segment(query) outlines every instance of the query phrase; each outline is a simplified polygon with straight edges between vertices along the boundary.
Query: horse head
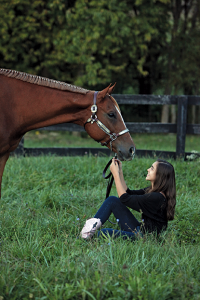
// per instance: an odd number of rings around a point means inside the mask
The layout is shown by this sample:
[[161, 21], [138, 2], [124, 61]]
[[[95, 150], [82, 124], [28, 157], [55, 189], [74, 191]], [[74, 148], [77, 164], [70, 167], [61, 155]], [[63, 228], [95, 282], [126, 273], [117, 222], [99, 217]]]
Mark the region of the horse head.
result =
[[94, 92], [93, 104], [91, 107], [92, 116], [85, 122], [85, 128], [88, 134], [95, 140], [103, 145], [107, 146], [110, 150], [115, 152], [121, 161], [126, 160], [130, 160], [134, 157], [135, 151], [135, 146], [122, 117], [120, 109], [115, 99], [111, 95], [115, 86], [115, 83], [112, 87], [111, 84], [106, 88], [99, 92]]

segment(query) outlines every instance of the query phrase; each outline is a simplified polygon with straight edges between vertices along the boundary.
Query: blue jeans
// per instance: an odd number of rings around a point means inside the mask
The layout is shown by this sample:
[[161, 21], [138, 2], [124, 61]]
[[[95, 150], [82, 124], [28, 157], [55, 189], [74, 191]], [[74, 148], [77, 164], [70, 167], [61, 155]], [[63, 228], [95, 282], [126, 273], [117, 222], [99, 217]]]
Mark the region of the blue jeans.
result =
[[142, 236], [142, 234], [140, 230], [140, 226], [141, 224], [134, 216], [130, 211], [125, 205], [121, 203], [120, 199], [114, 196], [110, 196], [105, 200], [100, 208], [95, 215], [94, 218], [98, 218], [102, 221], [102, 226], [109, 218], [111, 214], [112, 213], [113, 213], [121, 229], [122, 230], [116, 230], [109, 228], [105, 228], [101, 230], [98, 234], [98, 236], [107, 236], [109, 235], [115, 237], [122, 236], [124, 240], [128, 238], [135, 239], [138, 235]]

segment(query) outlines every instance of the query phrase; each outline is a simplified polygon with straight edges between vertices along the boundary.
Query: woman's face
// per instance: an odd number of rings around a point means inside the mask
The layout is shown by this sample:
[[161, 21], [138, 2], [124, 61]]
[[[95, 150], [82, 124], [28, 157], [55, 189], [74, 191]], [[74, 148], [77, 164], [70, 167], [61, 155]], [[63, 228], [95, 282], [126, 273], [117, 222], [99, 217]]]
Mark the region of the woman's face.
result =
[[147, 169], [148, 173], [146, 177], [146, 180], [150, 181], [152, 185], [153, 185], [156, 178], [157, 165], [158, 163], [156, 160], [156, 163], [155, 161], [149, 169]]

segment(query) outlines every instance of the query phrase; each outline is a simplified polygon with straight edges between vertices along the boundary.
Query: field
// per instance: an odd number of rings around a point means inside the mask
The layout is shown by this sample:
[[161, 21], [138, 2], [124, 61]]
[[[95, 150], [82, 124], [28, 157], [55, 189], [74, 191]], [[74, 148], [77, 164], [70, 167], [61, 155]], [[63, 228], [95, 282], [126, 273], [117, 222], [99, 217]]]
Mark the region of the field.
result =
[[[62, 147], [100, 147], [100, 145], [89, 137], [85, 132], [77, 133], [66, 132], [50, 131], [52, 132], [44, 131], [36, 131], [38, 130], [29, 132], [25, 135], [25, 141], [24, 143], [25, 147], [49, 147], [53, 146]], [[176, 151], [176, 134], [145, 134], [132, 134], [133, 139], [135, 143], [137, 149], [159, 150], [172, 151]], [[190, 152], [194, 150], [200, 152], [200, 137], [197, 135], [186, 135], [186, 144], [185, 146], [186, 152]]]
[[[170, 222], [167, 232], [158, 240], [148, 235], [145, 239], [139, 239], [134, 242], [128, 240], [95, 238], [90, 241], [84, 241], [79, 238], [80, 231], [86, 219], [93, 216], [105, 198], [107, 182], [102, 176], [102, 171], [108, 161], [108, 157], [65, 157], [43, 157], [10, 158], [6, 166], [3, 178], [0, 223], [0, 299], [111, 299], [150, 299], [155, 300], [166, 299], [200, 299], [200, 210], [199, 206], [200, 190], [200, 161], [169, 161], [175, 166], [177, 189], [177, 202], [175, 220]], [[124, 172], [127, 183], [130, 188], [146, 187], [146, 170], [155, 159], [137, 157], [132, 161], [123, 163]], [[198, 142], [195, 140], [190, 150], [200, 151]], [[107, 222], [104, 227], [118, 227]], [[114, 185], [110, 194], [116, 195]], [[32, 140], [30, 147], [36, 146]], [[35, 132], [35, 136], [41, 135]]]

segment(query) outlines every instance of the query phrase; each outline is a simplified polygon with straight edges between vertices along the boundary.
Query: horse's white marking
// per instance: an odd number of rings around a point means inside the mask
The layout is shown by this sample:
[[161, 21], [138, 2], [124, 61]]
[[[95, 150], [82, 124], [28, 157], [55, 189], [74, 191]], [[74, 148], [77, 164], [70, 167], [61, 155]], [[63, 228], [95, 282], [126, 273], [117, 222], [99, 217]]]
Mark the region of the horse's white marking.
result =
[[125, 127], [126, 127], [125, 123], [122, 116], [120, 111], [116, 105], [115, 104], [116, 109], [121, 117], [122, 121], [123, 122]]

